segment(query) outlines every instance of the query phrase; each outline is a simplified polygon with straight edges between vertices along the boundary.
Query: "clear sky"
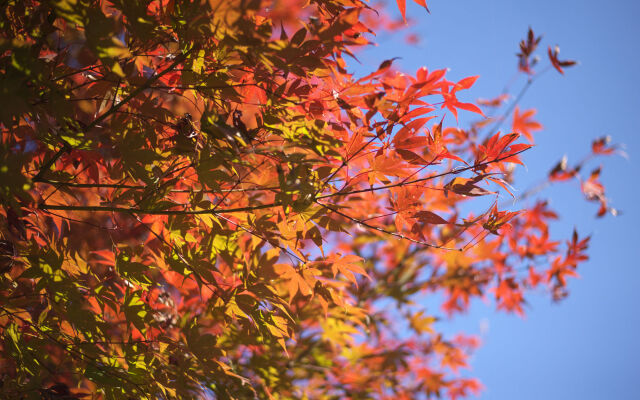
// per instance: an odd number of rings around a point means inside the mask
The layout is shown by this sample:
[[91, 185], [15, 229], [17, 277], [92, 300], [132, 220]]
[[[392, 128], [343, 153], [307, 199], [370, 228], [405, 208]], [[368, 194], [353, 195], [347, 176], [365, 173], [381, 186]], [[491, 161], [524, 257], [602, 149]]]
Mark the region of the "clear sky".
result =
[[[527, 182], [536, 182], [565, 154], [573, 161], [587, 154], [592, 139], [609, 134], [615, 142], [625, 143], [629, 159], [619, 157], [603, 159], [603, 179], [613, 206], [623, 211], [619, 217], [594, 218], [598, 205], [583, 201], [576, 182], [544, 191], [563, 218], [553, 226], [552, 238], [568, 237], [575, 226], [581, 234], [592, 234], [591, 260], [580, 268], [581, 279], [571, 281], [569, 299], [554, 305], [546, 295], [530, 296], [526, 319], [495, 312], [491, 304], [475, 303], [467, 315], [439, 323], [439, 328], [449, 332], [461, 331], [482, 333], [483, 345], [473, 356], [471, 374], [480, 378], [486, 387], [482, 398], [499, 400], [556, 399], [640, 399], [640, 234], [638, 206], [640, 194], [636, 180], [640, 175], [640, 44], [640, 5], [638, 1], [547, 0], [527, 1], [501, 0], [428, 0], [431, 16], [411, 0], [407, 0], [407, 14], [416, 22], [407, 31], [396, 35], [378, 34], [379, 46], [358, 55], [363, 64], [356, 68], [371, 71], [383, 60], [397, 55], [403, 58], [393, 64], [410, 73], [423, 65], [430, 69], [449, 68], [450, 81], [477, 74], [481, 76], [466, 100], [494, 97], [515, 72], [517, 45], [530, 25], [537, 34], [544, 34], [540, 56], [545, 58], [546, 45], [560, 44], [560, 58], [578, 59], [581, 65], [567, 70], [564, 77], [552, 71], [539, 79], [521, 102], [521, 108], [535, 107], [545, 130], [536, 135], [536, 147], [523, 156], [527, 170], [521, 170], [519, 190], [525, 190]], [[416, 45], [408, 45], [403, 40], [407, 32], [415, 32], [421, 41]], [[389, 8], [395, 9], [395, 1], [390, 1]], [[587, 170], [600, 164], [595, 161]]]

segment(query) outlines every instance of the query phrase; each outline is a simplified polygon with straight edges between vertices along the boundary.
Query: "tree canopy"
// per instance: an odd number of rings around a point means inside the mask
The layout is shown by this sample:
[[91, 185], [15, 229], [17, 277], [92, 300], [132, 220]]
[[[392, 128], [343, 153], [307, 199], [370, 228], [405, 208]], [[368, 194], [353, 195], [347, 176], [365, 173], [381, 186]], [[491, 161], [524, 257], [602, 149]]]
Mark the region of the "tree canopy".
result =
[[[6, 1], [0, 20], [1, 124], [0, 174], [0, 397], [16, 399], [190, 399], [194, 398], [351, 399], [459, 398], [481, 390], [481, 383], [460, 373], [479, 340], [469, 335], [449, 337], [439, 332], [440, 317], [466, 311], [472, 298], [492, 297], [497, 308], [522, 315], [527, 291], [543, 287], [555, 301], [567, 296], [567, 281], [586, 258], [589, 237], [556, 238], [548, 224], [559, 216], [534, 190], [515, 192], [514, 172], [542, 128], [533, 111], [519, 109], [519, 96], [472, 102], [465, 93], [478, 77], [449, 81], [445, 70], [398, 71], [390, 58], [360, 77], [349, 72], [348, 62], [380, 32], [404, 26], [369, 3], [358, 0], [72, 0], [44, 1]], [[611, 212], [597, 169], [584, 173], [589, 160], [618, 151], [606, 138], [598, 138], [582, 160], [570, 166], [565, 159], [541, 174], [541, 185], [578, 179], [586, 200], [598, 203], [598, 217]], [[523, 93], [546, 68], [562, 73], [575, 62], [558, 58], [558, 48], [541, 49], [546, 61], [535, 58], [541, 39], [531, 29], [520, 43], [517, 69], [529, 78]], [[442, 298], [441, 310], [425, 309], [421, 298]], [[465, 112], [477, 121], [461, 128], [457, 118]], [[396, 1], [404, 20], [407, 4]]]

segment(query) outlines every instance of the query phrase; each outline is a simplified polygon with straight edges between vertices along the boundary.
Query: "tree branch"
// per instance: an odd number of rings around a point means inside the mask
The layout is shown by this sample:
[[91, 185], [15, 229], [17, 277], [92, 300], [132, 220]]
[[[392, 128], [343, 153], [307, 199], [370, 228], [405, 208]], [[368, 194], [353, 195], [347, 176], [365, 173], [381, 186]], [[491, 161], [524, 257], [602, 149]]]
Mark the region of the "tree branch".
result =
[[107, 212], [130, 213], [154, 215], [206, 215], [210, 214], [215, 215], [222, 213], [227, 213], [248, 212], [263, 209], [276, 207], [283, 204], [275, 202], [276, 203], [263, 204], [255, 206], [240, 207], [236, 208], [214, 210], [210, 209], [206, 210], [153, 210], [145, 209], [110, 206], [70, 206], [50, 204], [40, 204], [37, 209], [46, 210], [82, 211], [97, 212]]

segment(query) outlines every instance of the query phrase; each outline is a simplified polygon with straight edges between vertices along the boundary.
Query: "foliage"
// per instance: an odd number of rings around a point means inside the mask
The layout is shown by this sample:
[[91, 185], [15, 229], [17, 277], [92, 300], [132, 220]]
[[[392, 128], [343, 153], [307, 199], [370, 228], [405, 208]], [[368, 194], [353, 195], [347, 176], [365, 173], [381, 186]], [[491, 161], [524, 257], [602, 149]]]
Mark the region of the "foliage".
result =
[[[410, 75], [395, 70], [390, 59], [360, 79], [348, 72], [346, 59], [371, 42], [374, 30], [398, 27], [361, 0], [211, 0], [207, 1], [141, 0], [64, 0], [45, 2], [28, 0], [4, 2], [0, 62], [2, 85], [0, 172], [0, 329], [1, 397], [14, 399], [333, 398], [456, 398], [480, 390], [480, 383], [457, 373], [478, 343], [472, 336], [446, 337], [438, 332], [438, 310], [426, 310], [419, 300], [439, 294], [445, 314], [465, 311], [471, 299], [491, 295], [499, 309], [522, 314], [526, 290], [545, 287], [556, 300], [566, 296], [566, 280], [585, 259], [589, 239], [575, 234], [566, 241], [552, 239], [547, 224], [558, 217], [546, 202], [532, 200], [533, 192], [523, 192], [528, 207], [514, 211], [498, 201], [498, 192], [511, 193], [515, 168], [541, 128], [532, 110], [521, 110], [504, 96], [475, 104], [461, 100], [477, 78], [448, 81], [444, 70], [420, 69]], [[579, 179], [587, 199], [599, 202], [601, 216], [609, 210], [597, 170], [583, 180], [579, 171], [591, 156], [572, 167], [561, 161], [543, 182]], [[531, 31], [520, 47], [519, 70], [533, 81], [537, 78], [534, 52], [540, 41]], [[478, 114], [479, 121], [466, 128], [445, 125], [446, 113], [457, 119], [461, 112]], [[617, 150], [602, 138], [593, 143], [592, 155], [607, 155]], [[561, 72], [573, 62], [557, 60], [558, 50], [548, 50], [550, 65]], [[502, 125], [512, 123], [509, 132], [499, 132]], [[406, 3], [398, 1], [404, 19]]]

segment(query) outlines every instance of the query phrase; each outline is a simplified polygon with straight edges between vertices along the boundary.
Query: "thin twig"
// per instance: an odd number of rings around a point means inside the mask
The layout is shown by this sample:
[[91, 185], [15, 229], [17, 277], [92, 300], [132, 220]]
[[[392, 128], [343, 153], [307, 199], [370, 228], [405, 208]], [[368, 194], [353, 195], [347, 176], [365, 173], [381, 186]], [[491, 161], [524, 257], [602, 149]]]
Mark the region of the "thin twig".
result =
[[404, 239], [427, 247], [440, 249], [452, 251], [462, 251], [462, 249], [446, 247], [442, 246], [436, 245], [412, 238], [396, 232], [389, 231], [379, 227], [370, 224], [362, 220], [360, 220], [342, 212], [328, 205], [316, 201], [317, 204], [329, 210], [350, 220], [351, 221], [366, 227], [389, 235], [394, 236], [400, 239]]
[[402, 181], [390, 184], [378, 186], [374, 186], [366, 189], [359, 189], [347, 191], [340, 191], [315, 197], [317, 200], [339, 196], [344, 196], [361, 193], [370, 192], [404, 186], [426, 181], [449, 175], [455, 175], [470, 170], [496, 163], [515, 156], [529, 149], [527, 148], [505, 156], [460, 168], [456, 168], [422, 178], [421, 178], [406, 182]]

